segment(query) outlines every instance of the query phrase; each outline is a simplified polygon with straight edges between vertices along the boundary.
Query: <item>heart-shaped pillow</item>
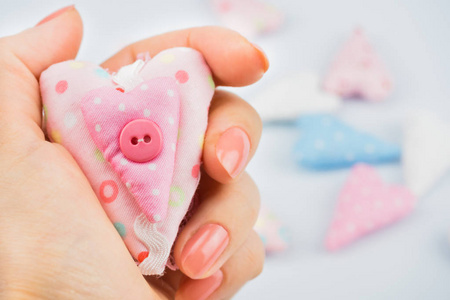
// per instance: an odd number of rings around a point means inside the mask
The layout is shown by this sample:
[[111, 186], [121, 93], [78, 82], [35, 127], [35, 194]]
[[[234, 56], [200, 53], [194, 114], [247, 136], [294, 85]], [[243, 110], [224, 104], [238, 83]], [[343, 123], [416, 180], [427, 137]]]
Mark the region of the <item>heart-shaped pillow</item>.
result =
[[64, 146], [73, 156], [89, 180], [103, 207], [135, 259], [144, 275], [163, 274], [166, 264], [172, 266], [169, 257], [180, 224], [186, 214], [198, 184], [204, 134], [206, 130], [209, 106], [215, 88], [211, 73], [201, 53], [189, 48], [173, 48], [160, 53], [152, 59], [138, 59], [134, 64], [124, 67], [116, 74], [112, 75], [97, 65], [88, 62], [68, 61], [54, 65], [42, 73], [40, 83], [45, 116], [47, 134], [51, 140]]
[[357, 163], [362, 162], [373, 164], [395, 162], [399, 160], [401, 152], [398, 146], [382, 140], [377, 137], [348, 125], [332, 115], [326, 114], [312, 114], [301, 116], [297, 121], [297, 125], [301, 131], [300, 137], [294, 148], [294, 154], [299, 164], [307, 168], [322, 170], [341, 168], [349, 167]]
[[375, 170], [369, 165], [359, 164], [354, 166], [350, 175], [340, 194], [335, 214], [326, 239], [326, 246], [328, 250], [333, 251], [338, 250], [362, 237], [394, 223], [409, 215], [413, 210], [416, 203], [416, 199], [408, 189], [399, 185], [389, 185], [383, 182]]
[[406, 184], [417, 197], [424, 197], [437, 183], [443, 177], [450, 171], [450, 124], [442, 119], [434, 113], [427, 111], [420, 111], [414, 113], [406, 119], [406, 123], [404, 127], [403, 142], [403, 150], [402, 166]]
[[337, 110], [342, 105], [342, 100], [333, 94], [322, 91], [319, 85], [319, 77], [313, 73], [303, 72], [305, 73], [298, 73], [294, 75], [286, 76], [272, 84], [267, 85], [255, 96], [252, 105], [257, 111], [264, 122], [287, 122], [295, 120], [302, 115], [314, 113], [329, 113]]
[[372, 101], [381, 101], [387, 98], [392, 90], [392, 80], [390, 75], [380, 57], [375, 51], [362, 29], [358, 28], [353, 33], [349, 40], [343, 46], [339, 53], [338, 53], [325, 77], [323, 85], [326, 91], [339, 95], [344, 98], [357, 98], [366, 99]]

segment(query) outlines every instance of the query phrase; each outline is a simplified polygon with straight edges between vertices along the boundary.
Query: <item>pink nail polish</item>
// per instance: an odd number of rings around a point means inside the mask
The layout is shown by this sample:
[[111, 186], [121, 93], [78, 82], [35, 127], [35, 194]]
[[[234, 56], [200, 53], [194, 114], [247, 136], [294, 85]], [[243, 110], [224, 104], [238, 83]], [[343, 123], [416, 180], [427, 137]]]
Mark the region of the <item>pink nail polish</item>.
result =
[[269, 62], [269, 61], [265, 52], [259, 45], [252, 43], [251, 43], [253, 46], [258, 52], [260, 56], [260, 57], [263, 61], [264, 74], [268, 70], [270, 65]]
[[196, 280], [189, 280], [185, 285], [183, 289], [183, 299], [202, 300], [206, 299], [215, 291], [219, 288], [222, 282], [223, 278], [223, 274], [221, 270], [219, 270], [211, 276], [204, 279]]
[[57, 17], [67, 11], [74, 9], [74, 5], [70, 5], [70, 6], [65, 7], [58, 10], [49, 15], [43, 19], [38, 23], [35, 25], [38, 26], [47, 22]]
[[233, 178], [240, 174], [243, 169], [246, 165], [249, 154], [250, 148], [250, 141], [248, 135], [241, 129], [237, 127], [233, 127], [224, 132], [221, 136], [216, 146], [216, 155], [218, 159], [229, 175]]
[[228, 232], [221, 226], [217, 224], [208, 224], [202, 226], [189, 240], [184, 247], [181, 256], [181, 263], [184, 270], [190, 278], [198, 278], [205, 274], [213, 265], [228, 245], [229, 239]]

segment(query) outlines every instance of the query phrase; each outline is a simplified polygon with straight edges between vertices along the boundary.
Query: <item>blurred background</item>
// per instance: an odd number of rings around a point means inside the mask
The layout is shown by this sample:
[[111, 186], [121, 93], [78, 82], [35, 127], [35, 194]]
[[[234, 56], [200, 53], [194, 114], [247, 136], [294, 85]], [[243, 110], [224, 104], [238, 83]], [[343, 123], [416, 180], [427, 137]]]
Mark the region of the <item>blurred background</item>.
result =
[[[249, 172], [259, 185], [263, 201], [283, 221], [291, 236], [289, 248], [284, 252], [268, 256], [264, 273], [241, 290], [235, 299], [434, 299], [450, 299], [450, 250], [448, 236], [450, 225], [450, 176], [446, 176], [427, 196], [421, 198], [412, 216], [389, 228], [368, 237], [336, 253], [326, 252], [323, 242], [332, 217], [338, 194], [349, 173], [349, 168], [327, 172], [314, 172], [303, 169], [294, 162], [293, 148], [298, 136], [298, 129], [291, 125], [265, 124], [259, 151], [249, 167]], [[286, 76], [300, 72], [312, 72], [322, 78], [337, 52], [356, 26], [361, 26], [392, 75], [395, 90], [386, 101], [379, 103], [348, 101], [334, 114], [347, 123], [397, 144], [402, 142], [402, 124], [409, 111], [426, 109], [434, 112], [444, 120], [450, 121], [450, 20], [449, 16], [450, 4], [447, 0], [424, 1], [418, 0], [313, 0], [266, 0], [284, 14], [284, 22], [272, 33], [248, 36], [265, 50], [271, 63], [271, 68], [260, 82], [250, 87], [230, 89], [246, 99], [252, 101], [261, 89]], [[0, 36], [10, 35], [31, 26], [53, 11], [70, 4], [75, 4], [84, 21], [85, 34], [78, 59], [101, 62], [128, 44], [141, 39], [168, 31], [195, 26], [222, 25], [209, 0], [161, 1], [143, 0], [109, 1], [75, 0], [71, 1], [2, 0], [0, 12]], [[400, 162], [376, 167], [385, 181], [392, 183], [403, 183], [403, 176]]]

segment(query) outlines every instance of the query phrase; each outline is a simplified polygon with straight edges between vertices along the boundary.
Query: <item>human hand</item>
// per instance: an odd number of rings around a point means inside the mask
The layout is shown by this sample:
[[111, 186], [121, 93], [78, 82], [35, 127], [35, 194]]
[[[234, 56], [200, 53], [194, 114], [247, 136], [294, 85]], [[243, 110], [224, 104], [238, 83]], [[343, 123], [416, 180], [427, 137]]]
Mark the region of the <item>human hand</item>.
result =
[[[216, 92], [211, 105], [203, 155], [204, 173], [199, 187], [200, 205], [175, 242], [174, 255], [180, 271], [169, 271], [161, 278], [142, 276], [118, 234], [104, 212], [89, 183], [71, 155], [61, 146], [47, 142], [41, 127], [41, 106], [38, 80], [40, 73], [54, 63], [75, 58], [82, 38], [82, 24], [79, 14], [72, 6], [46, 19], [37, 26], [14, 36], [0, 39], [0, 226], [0, 299], [173, 299], [218, 299], [229, 298], [245, 283], [261, 272], [264, 256], [263, 245], [252, 228], [259, 210], [259, 196], [256, 187], [244, 169], [256, 149], [261, 131], [261, 122], [254, 110], [236, 95], [220, 90]], [[205, 27], [172, 32], [141, 41], [127, 47], [105, 62], [102, 66], [113, 71], [134, 61], [138, 53], [148, 51], [152, 56], [165, 49], [178, 46], [187, 46], [202, 52], [213, 72], [216, 85], [244, 86], [257, 81], [268, 68], [268, 62], [263, 53], [238, 34], [221, 28]], [[200, 235], [215, 234], [222, 237], [221, 243], [214, 245], [213, 239], [202, 245]]]

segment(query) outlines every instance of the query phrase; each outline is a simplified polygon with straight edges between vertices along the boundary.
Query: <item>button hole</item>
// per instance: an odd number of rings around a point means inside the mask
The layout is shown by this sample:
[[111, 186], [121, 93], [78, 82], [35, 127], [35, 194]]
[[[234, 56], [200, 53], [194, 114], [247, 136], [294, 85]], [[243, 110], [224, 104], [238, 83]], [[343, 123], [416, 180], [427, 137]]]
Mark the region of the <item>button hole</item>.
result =
[[137, 137], [133, 137], [131, 140], [131, 144], [133, 145], [137, 145], [138, 143], [139, 142]]
[[150, 143], [151, 141], [151, 137], [147, 135], [145, 136], [144, 137], [144, 142], [146, 143]]

